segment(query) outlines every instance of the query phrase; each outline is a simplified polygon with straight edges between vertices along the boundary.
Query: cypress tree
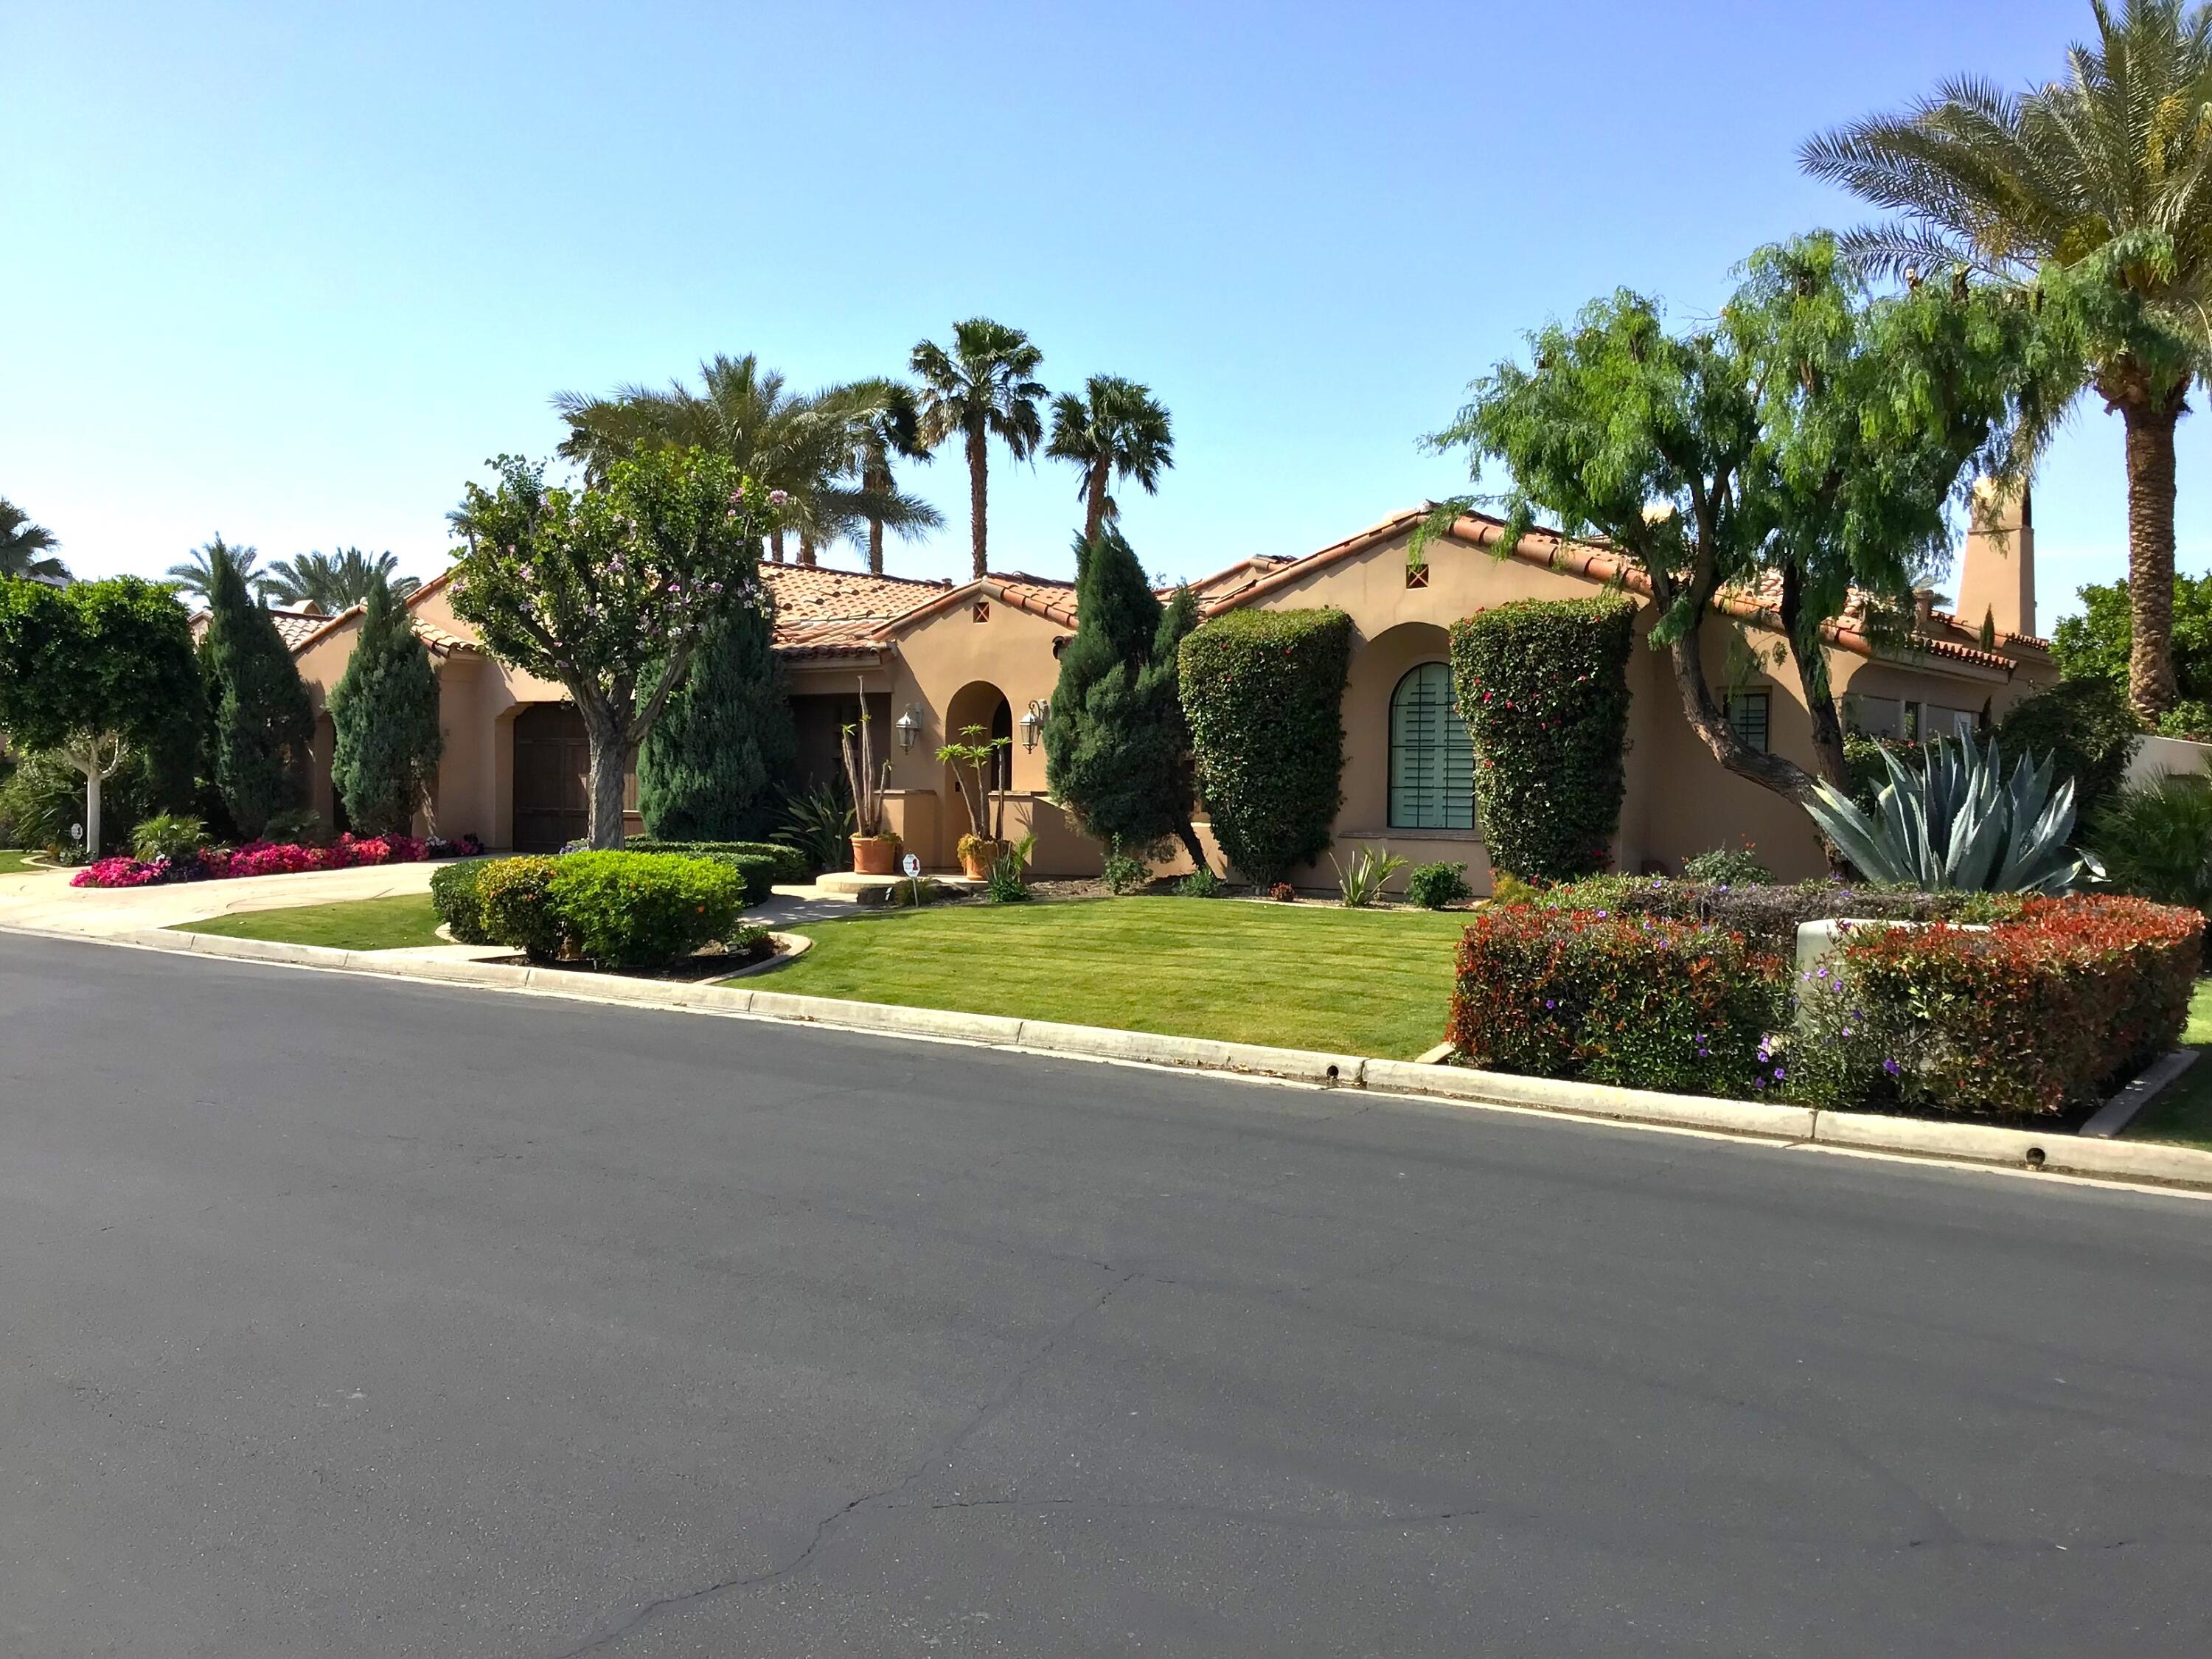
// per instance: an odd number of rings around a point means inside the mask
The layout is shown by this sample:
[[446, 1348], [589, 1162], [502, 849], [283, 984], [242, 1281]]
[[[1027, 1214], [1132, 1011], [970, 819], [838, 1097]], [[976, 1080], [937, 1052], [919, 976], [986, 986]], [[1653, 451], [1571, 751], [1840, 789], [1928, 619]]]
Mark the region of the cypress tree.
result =
[[226, 810], [241, 836], [257, 836], [272, 816], [306, 806], [307, 757], [313, 721], [309, 696], [273, 620], [249, 595], [237, 558], [218, 543], [209, 553], [213, 568], [204, 663], [210, 677], [214, 778]]
[[434, 779], [442, 749], [439, 687], [427, 650], [415, 633], [408, 614], [382, 581], [371, 586], [355, 651], [328, 701], [334, 731], [332, 784], [355, 829], [368, 834], [406, 833]]
[[684, 679], [672, 694], [641, 749], [638, 766], [639, 809], [649, 837], [672, 841], [734, 841], [762, 839], [777, 826], [783, 786], [796, 769], [798, 744], [783, 669], [773, 654], [773, 612], [744, 609], [734, 612], [702, 640]]
[[1201, 869], [1206, 863], [1189, 820], [1193, 803], [1188, 735], [1180, 701], [1177, 647], [1198, 620], [1195, 599], [1183, 588], [1164, 610], [1149, 586], [1136, 556], [1119, 531], [1109, 526], [1093, 543], [1078, 545], [1078, 627], [1061, 656], [1059, 678], [1045, 729], [1048, 788], [1088, 836], [1133, 851], [1154, 848], [1173, 837]]

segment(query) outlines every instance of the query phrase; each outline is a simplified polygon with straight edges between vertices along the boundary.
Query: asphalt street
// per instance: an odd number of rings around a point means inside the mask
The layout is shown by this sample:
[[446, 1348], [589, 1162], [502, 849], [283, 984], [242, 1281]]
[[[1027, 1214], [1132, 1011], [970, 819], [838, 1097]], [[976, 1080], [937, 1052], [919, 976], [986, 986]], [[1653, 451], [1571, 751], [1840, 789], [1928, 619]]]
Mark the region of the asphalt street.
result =
[[990, 1051], [0, 936], [0, 1651], [11, 1656], [893, 1656], [923, 1655], [2193, 1656], [2212, 1648], [2212, 1202]]

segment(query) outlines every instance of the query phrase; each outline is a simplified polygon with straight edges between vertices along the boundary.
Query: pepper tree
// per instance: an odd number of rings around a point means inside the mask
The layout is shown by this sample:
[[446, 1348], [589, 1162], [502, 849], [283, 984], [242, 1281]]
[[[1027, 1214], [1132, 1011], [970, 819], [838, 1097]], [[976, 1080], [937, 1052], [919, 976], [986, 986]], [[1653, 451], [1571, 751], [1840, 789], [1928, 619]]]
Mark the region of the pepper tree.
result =
[[[1472, 398], [1431, 446], [1469, 452], [1474, 478], [1492, 460], [1505, 471], [1504, 557], [1547, 517], [1567, 536], [1600, 534], [1635, 568], [1657, 611], [1650, 643], [1666, 651], [1686, 716], [1699, 738], [1726, 769], [1793, 799], [1809, 796], [1815, 776], [1779, 753], [1751, 749], [1726, 719], [1705, 671], [1701, 625], [1725, 590], [1766, 585], [1771, 615], [1788, 641], [1809, 711], [1819, 774], [1845, 787], [1842, 731], [1827, 672], [1826, 643], [1858, 587], [1873, 597], [1864, 625], [1899, 646], [1908, 630], [1912, 582], [1949, 548], [1949, 504], [1962, 504], [1977, 471], [2016, 469], [2010, 434], [2039, 426], [2064, 385], [2064, 352], [2030, 294], [1952, 276], [1877, 295], [1838, 261], [1833, 239], [1823, 234], [1759, 251], [1718, 319], [1683, 333], [1668, 332], [1654, 302], [1625, 289], [1528, 337], [1532, 363], [1503, 362], [1471, 386]], [[1423, 528], [1432, 536], [1474, 503], [1470, 496], [1443, 504]]]
[[741, 609], [765, 609], [770, 602], [757, 576], [757, 548], [784, 492], [763, 490], [723, 458], [696, 448], [654, 448], [611, 466], [603, 488], [547, 488], [542, 465], [507, 455], [491, 462], [498, 478], [490, 489], [471, 482], [451, 521], [464, 536], [453, 588], [455, 613], [476, 625], [495, 657], [563, 686], [583, 718], [589, 744], [589, 842], [598, 849], [621, 846], [625, 757], [647, 737], [708, 630]]
[[178, 709], [196, 705], [201, 694], [187, 617], [170, 589], [135, 577], [78, 584], [62, 591], [27, 580], [0, 580], [0, 727], [19, 748], [59, 753], [86, 778], [85, 845], [95, 858], [101, 846], [101, 787], [141, 748], [176, 732]]

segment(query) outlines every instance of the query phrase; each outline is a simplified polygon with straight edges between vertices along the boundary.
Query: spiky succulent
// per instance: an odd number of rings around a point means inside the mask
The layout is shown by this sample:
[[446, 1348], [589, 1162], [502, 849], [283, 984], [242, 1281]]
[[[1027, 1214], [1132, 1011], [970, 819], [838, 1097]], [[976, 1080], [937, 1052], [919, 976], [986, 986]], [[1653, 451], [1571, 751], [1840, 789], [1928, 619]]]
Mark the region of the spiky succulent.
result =
[[2075, 786], [2070, 777], [2052, 787], [2053, 761], [2047, 755], [2039, 766], [2023, 754], [2008, 778], [1994, 738], [1984, 744], [1949, 741], [1931, 746], [1920, 763], [1909, 765], [1885, 749], [1881, 756], [1889, 776], [1870, 815], [1824, 780], [1815, 783], [1814, 798], [1803, 803], [1817, 825], [1867, 878], [1932, 890], [1952, 890], [2059, 894], [2105, 875], [2094, 858], [2069, 846], [2075, 821]]

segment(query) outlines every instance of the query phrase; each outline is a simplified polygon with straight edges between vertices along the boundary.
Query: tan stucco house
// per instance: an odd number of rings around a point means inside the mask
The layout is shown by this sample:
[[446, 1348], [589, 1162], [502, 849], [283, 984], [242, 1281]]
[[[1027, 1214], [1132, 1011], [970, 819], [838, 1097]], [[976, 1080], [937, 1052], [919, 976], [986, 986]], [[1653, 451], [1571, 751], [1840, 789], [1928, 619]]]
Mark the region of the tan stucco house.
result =
[[[889, 757], [890, 823], [930, 868], [949, 867], [966, 818], [936, 748], [971, 724], [1012, 739], [1005, 775], [1009, 834], [1036, 833], [1035, 870], [1044, 876], [1095, 873], [1102, 854], [1045, 794], [1045, 753], [1036, 732], [1076, 620], [1071, 585], [1022, 574], [993, 575], [955, 586], [813, 566], [765, 564], [763, 574], [777, 603], [776, 647], [787, 669], [802, 749], [799, 785], [836, 775], [838, 732], [866, 699], [878, 751]], [[1497, 520], [1463, 516], [1413, 565], [1407, 548], [1425, 509], [1410, 509], [1303, 557], [1256, 556], [1194, 585], [1209, 615], [1236, 607], [1343, 609], [1352, 619], [1356, 639], [1343, 705], [1345, 758], [1337, 848], [1375, 844], [1413, 859], [1463, 861], [1480, 891], [1490, 874], [1473, 807], [1471, 748], [1449, 704], [1447, 631], [1451, 623], [1510, 599], [1577, 595], [1609, 581], [1636, 595], [1641, 579], [1601, 545], [1536, 537], [1500, 560]], [[406, 601], [441, 679], [447, 748], [431, 811], [440, 831], [522, 849], [556, 847], [584, 832], [582, 725], [558, 688], [495, 661], [453, 611], [442, 576]], [[2017, 510], [2002, 529], [1977, 528], [1962, 560], [1959, 612], [1938, 611], [1925, 598], [1906, 642], [1879, 646], [1850, 615], [1831, 629], [1830, 672], [1850, 724], [1877, 735], [1963, 730], [2057, 678], [2046, 641], [2033, 637], [2033, 530]], [[1778, 873], [1796, 878], [1824, 867], [1815, 836], [1800, 808], [1721, 769], [1684, 720], [1663, 654], [1639, 646], [1630, 665], [1632, 698], [1626, 803], [1613, 855], [1618, 869], [1672, 868], [1699, 851], [1748, 842]], [[1810, 766], [1809, 720], [1773, 613], [1753, 594], [1735, 594], [1707, 626], [1707, 670], [1743, 733]], [[326, 699], [350, 654], [360, 617], [349, 611], [307, 634], [295, 652], [319, 712], [313, 802], [331, 817]], [[1327, 860], [1299, 875], [1300, 884], [1334, 884]], [[1757, 650], [1729, 647], [1738, 630]]]

